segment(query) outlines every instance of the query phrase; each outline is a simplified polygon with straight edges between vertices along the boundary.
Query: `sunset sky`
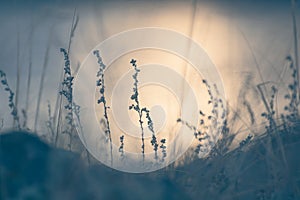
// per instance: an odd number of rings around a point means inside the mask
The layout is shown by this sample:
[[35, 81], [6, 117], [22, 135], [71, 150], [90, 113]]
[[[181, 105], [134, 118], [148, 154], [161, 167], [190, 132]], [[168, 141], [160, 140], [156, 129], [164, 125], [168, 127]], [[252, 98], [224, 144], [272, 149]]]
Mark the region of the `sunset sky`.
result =
[[[70, 30], [74, 13], [78, 18], [78, 22], [71, 45], [70, 52], [71, 64], [74, 71], [80, 66], [88, 55], [97, 45], [116, 34], [137, 28], [154, 27], [171, 30], [192, 39], [202, 48], [215, 66], [223, 82], [226, 97], [230, 107], [236, 110], [241, 107], [241, 122], [235, 129], [247, 130], [251, 120], [239, 101], [242, 87], [247, 91], [246, 99], [253, 104], [252, 109], [259, 120], [263, 105], [256, 91], [256, 85], [265, 81], [275, 82], [280, 92], [284, 92], [291, 73], [285, 69], [285, 59], [287, 55], [292, 54], [294, 46], [291, 7], [290, 1], [284, 0], [254, 0], [178, 1], [165, 0], [159, 1], [137, 1], [133, 0], [123, 1], [33, 1], [25, 2], [19, 1], [0, 3], [0, 43], [1, 47], [0, 60], [0, 69], [6, 72], [9, 83], [13, 89], [17, 89], [17, 70], [19, 66], [20, 74], [18, 101], [19, 110], [26, 108], [26, 99], [28, 94], [28, 126], [33, 127], [42, 71], [45, 66], [44, 90], [42, 90], [41, 103], [37, 128], [44, 132], [47, 118], [47, 100], [54, 107], [63, 66], [63, 57], [59, 51], [61, 47], [68, 48]], [[167, 64], [171, 67], [177, 65], [187, 66], [185, 62], [167, 53], [148, 50], [128, 54], [121, 57], [112, 64], [108, 82], [117, 83], [116, 77], [122, 76], [122, 65], [130, 69], [129, 59], [134, 56], [140, 63], [162, 63]], [[5, 127], [11, 126], [12, 120], [9, 115], [10, 111], [7, 106], [7, 96], [2, 89], [0, 95], [0, 112], [4, 120]], [[31, 74], [30, 91], [27, 95], [27, 82], [30, 62], [32, 66]], [[194, 80], [201, 80], [201, 77], [194, 78], [186, 73], [184, 79], [190, 82]], [[160, 90], [148, 88], [144, 90], [146, 100], [148, 94]], [[165, 100], [173, 97], [169, 93], [161, 99], [164, 105], [169, 103]], [[158, 119], [163, 119], [164, 117], [158, 114]], [[152, 101], [153, 106], [160, 103]], [[113, 90], [114, 85], [107, 86]], [[244, 85], [248, 76], [249, 82]], [[159, 108], [155, 108], [159, 112], [163, 113]], [[297, 12], [297, 20], [300, 21]], [[279, 104], [285, 103], [279, 100]], [[254, 125], [253, 131], [257, 130]]]

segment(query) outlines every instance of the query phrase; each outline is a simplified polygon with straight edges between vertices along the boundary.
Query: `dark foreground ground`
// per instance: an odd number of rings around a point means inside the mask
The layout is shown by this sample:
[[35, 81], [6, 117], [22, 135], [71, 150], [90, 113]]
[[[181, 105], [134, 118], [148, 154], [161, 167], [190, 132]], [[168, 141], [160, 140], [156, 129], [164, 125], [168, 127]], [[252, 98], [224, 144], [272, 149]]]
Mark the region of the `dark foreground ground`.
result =
[[165, 199], [199, 199], [212, 200], [216, 199], [267, 200], [300, 200], [300, 135], [296, 130], [291, 133], [282, 133], [276, 136], [265, 137], [242, 148], [237, 149], [223, 156], [218, 156], [205, 160], [196, 160], [182, 167], [162, 170], [147, 175], [128, 174], [120, 172], [98, 165], [87, 167], [77, 154], [58, 149], [52, 148], [31, 134], [22, 132], [2, 134], [0, 138], [0, 199], [95, 199]]
[[255, 140], [248, 145], [237, 149], [223, 156], [219, 156], [206, 160], [197, 160], [179, 169], [173, 176], [176, 183], [183, 186], [192, 199], [210, 199], [233, 200], [300, 200], [300, 135], [299, 128], [298, 128], [289, 133], [281, 132], [276, 135], [266, 136], [262, 138]]

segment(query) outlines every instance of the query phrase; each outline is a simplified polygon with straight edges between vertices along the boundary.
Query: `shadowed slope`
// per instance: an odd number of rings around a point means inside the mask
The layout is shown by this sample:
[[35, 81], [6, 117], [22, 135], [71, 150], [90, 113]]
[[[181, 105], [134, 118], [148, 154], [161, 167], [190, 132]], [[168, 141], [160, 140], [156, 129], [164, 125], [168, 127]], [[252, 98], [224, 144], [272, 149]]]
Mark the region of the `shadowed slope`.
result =
[[53, 148], [47, 145], [31, 134], [24, 132], [13, 132], [0, 135], [0, 178], [1, 188], [0, 199], [186, 199], [188, 198], [169, 181], [164, 178], [152, 179], [144, 175], [121, 173], [100, 165], [94, 166], [89, 168], [83, 164], [78, 155], [70, 152]]

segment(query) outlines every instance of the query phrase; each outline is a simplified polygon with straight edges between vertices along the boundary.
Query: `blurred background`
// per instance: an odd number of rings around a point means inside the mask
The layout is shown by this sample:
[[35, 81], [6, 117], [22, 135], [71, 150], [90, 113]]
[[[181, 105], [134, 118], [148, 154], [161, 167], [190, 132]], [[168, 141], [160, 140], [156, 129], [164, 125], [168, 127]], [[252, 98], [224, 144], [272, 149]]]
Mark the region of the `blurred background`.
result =
[[[270, 100], [275, 98], [276, 115], [272, 116], [276, 122], [281, 120], [280, 116], [288, 102], [284, 95], [296, 89], [289, 89], [289, 83], [295, 79], [289, 69], [293, 60], [297, 63], [297, 29], [300, 20], [298, 3], [292, 0], [169, 0], [139, 1], [135, 0], [113, 1], [61, 1], [16, 0], [0, 3], [0, 70], [5, 72], [10, 87], [15, 94], [14, 102], [20, 117], [20, 125], [22, 129], [34, 132], [51, 143], [53, 139], [51, 134], [62, 132], [65, 128], [60, 123], [67, 113], [59, 114], [62, 110], [62, 97], [58, 94], [61, 90], [64, 71], [64, 58], [59, 49], [64, 47], [69, 53], [72, 71], [76, 77], [85, 59], [98, 44], [122, 32], [139, 28], [155, 27], [174, 31], [191, 39], [203, 48], [216, 68], [222, 80], [230, 119], [227, 123], [234, 140], [229, 144], [230, 149], [234, 149], [265, 133], [268, 121], [262, 114]], [[60, 178], [45, 182], [45, 188], [50, 187], [49, 193], [53, 194], [52, 198], [71, 198], [78, 191], [80, 180], [85, 180], [91, 191], [82, 190], [83, 198], [94, 198], [88, 194], [108, 198], [120, 198], [123, 194], [130, 199], [131, 191], [122, 187], [129, 182], [137, 189], [142, 181], [148, 184], [158, 192], [148, 198], [166, 198], [173, 194], [172, 198], [176, 199], [177, 191], [180, 198], [198, 197], [200, 191], [207, 188], [208, 194], [200, 193], [205, 198], [212, 198], [209, 195], [226, 193], [226, 199], [232, 199], [231, 195], [235, 193], [236, 200], [244, 195], [250, 199], [271, 199], [273, 192], [284, 198], [297, 199], [299, 195], [299, 178], [290, 178], [299, 172], [296, 156], [298, 138], [283, 138], [282, 141], [287, 142], [286, 156], [277, 160], [276, 156], [282, 146], [278, 145], [274, 154], [268, 147], [254, 146], [257, 151], [245, 153], [242, 158], [237, 152], [212, 161], [198, 160], [190, 165], [186, 164], [192, 160], [188, 155], [177, 162], [183, 167], [166, 172], [168, 167], [148, 177], [140, 176], [134, 177], [100, 166], [87, 169], [76, 159], [72, 173], [66, 175], [66, 168], [48, 169], [52, 162], [64, 167], [66, 161], [73, 161], [73, 155], [57, 149], [53, 150], [36, 138], [27, 138], [23, 136], [5, 136], [1, 140], [0, 163], [2, 167], [1, 176], [6, 183], [0, 187], [9, 197], [18, 187], [24, 188], [32, 176], [18, 176], [10, 171], [30, 172], [46, 168], [47, 178], [57, 173]], [[107, 73], [107, 83], [115, 83], [124, 69], [130, 67], [129, 61], [133, 56], [140, 64], [155, 63], [167, 63], [171, 66], [187, 66], [186, 62], [168, 53], [146, 49], [123, 55], [112, 63]], [[168, 99], [177, 99], [156, 85], [153, 89], [146, 87], [140, 89], [143, 101], [151, 106], [154, 116], [154, 122], [159, 127], [168, 126], [168, 120], [176, 120], [177, 115], [172, 118], [166, 116], [177, 112], [171, 110], [167, 113], [146, 100], [152, 95], [166, 106], [172, 105]], [[15, 124], [8, 103], [7, 91], [0, 89], [0, 126], [2, 131], [10, 130]], [[55, 141], [55, 146], [79, 152], [90, 162], [89, 154], [79, 140], [73, 143], [73, 147], [67, 146], [68, 138], [63, 139], [59, 142]], [[73, 181], [74, 185], [67, 188], [68, 194], [62, 193], [68, 178], [80, 173], [80, 169], [86, 173]], [[190, 73], [182, 74], [187, 82], [200, 81], [205, 77], [195, 77]], [[12, 165], [9, 156], [25, 162], [24, 168], [15, 168], [18, 164]], [[34, 187], [25, 191], [34, 193], [37, 199], [42, 198], [44, 187], [36, 192]], [[11, 180], [20, 180], [26, 180], [23, 185], [9, 185]], [[150, 192], [145, 185], [141, 185], [141, 197]], [[40, 177], [45, 177], [40, 174], [35, 176], [37, 184], [41, 183]], [[121, 196], [114, 196], [114, 189], [122, 192]], [[182, 101], [191, 97], [182, 92]], [[109, 187], [117, 182], [121, 176], [121, 181], [115, 188]], [[114, 88], [114, 84], [106, 86], [111, 93]], [[97, 193], [97, 186], [102, 184], [104, 189]], [[35, 166], [28, 165], [32, 159], [37, 161]], [[194, 89], [202, 91], [201, 86], [194, 85]], [[276, 88], [276, 98], [272, 96], [273, 88]], [[137, 121], [136, 117], [131, 117], [131, 121]], [[248, 184], [246, 178], [253, 178]], [[254, 196], [247, 196], [254, 190]], [[276, 190], [282, 186], [286, 186], [281, 190]], [[112, 54], [115, 49], [108, 49]], [[265, 142], [272, 146], [272, 141]], [[24, 146], [17, 148], [21, 142]], [[36, 151], [42, 154], [31, 154]], [[57, 183], [61, 183], [61, 187], [57, 187]], [[47, 153], [47, 159], [42, 160]], [[158, 177], [158, 182], [152, 180]]]
[[[70, 49], [70, 55], [72, 67], [75, 72], [89, 52], [98, 44], [113, 35], [131, 29], [145, 27], [159, 27], [174, 30], [191, 38], [205, 50], [217, 68], [223, 80], [226, 96], [230, 106], [237, 109], [239, 102], [238, 97], [247, 77], [251, 76], [252, 87], [266, 81], [284, 82], [285, 70], [285, 57], [293, 52], [293, 31], [291, 2], [282, 0], [270, 1], [247, 1], [228, 0], [224, 1], [131, 1], [80, 1], [29, 1], [25, 3], [21, 1], [1, 2], [1, 22], [0, 43], [2, 47], [0, 58], [1, 69], [6, 72], [11, 87], [17, 90], [18, 102], [18, 108], [26, 110], [28, 117], [28, 127], [34, 127], [38, 130], [44, 130], [44, 125], [47, 115], [47, 101], [54, 106], [56, 99], [63, 66], [63, 60], [58, 48], [68, 48], [71, 29], [75, 14], [76, 22], [76, 29], [73, 34]], [[5, 120], [4, 127], [10, 127], [12, 122], [9, 117], [9, 111], [5, 103], [1, 103], [0, 111]], [[264, 106], [257, 102], [252, 109], [257, 113]], [[255, 102], [257, 98], [249, 93], [247, 99]], [[250, 119], [246, 115], [242, 117], [249, 127]], [[1, 102], [6, 102], [6, 96], [1, 94]], [[40, 105], [37, 109], [38, 100]]]

